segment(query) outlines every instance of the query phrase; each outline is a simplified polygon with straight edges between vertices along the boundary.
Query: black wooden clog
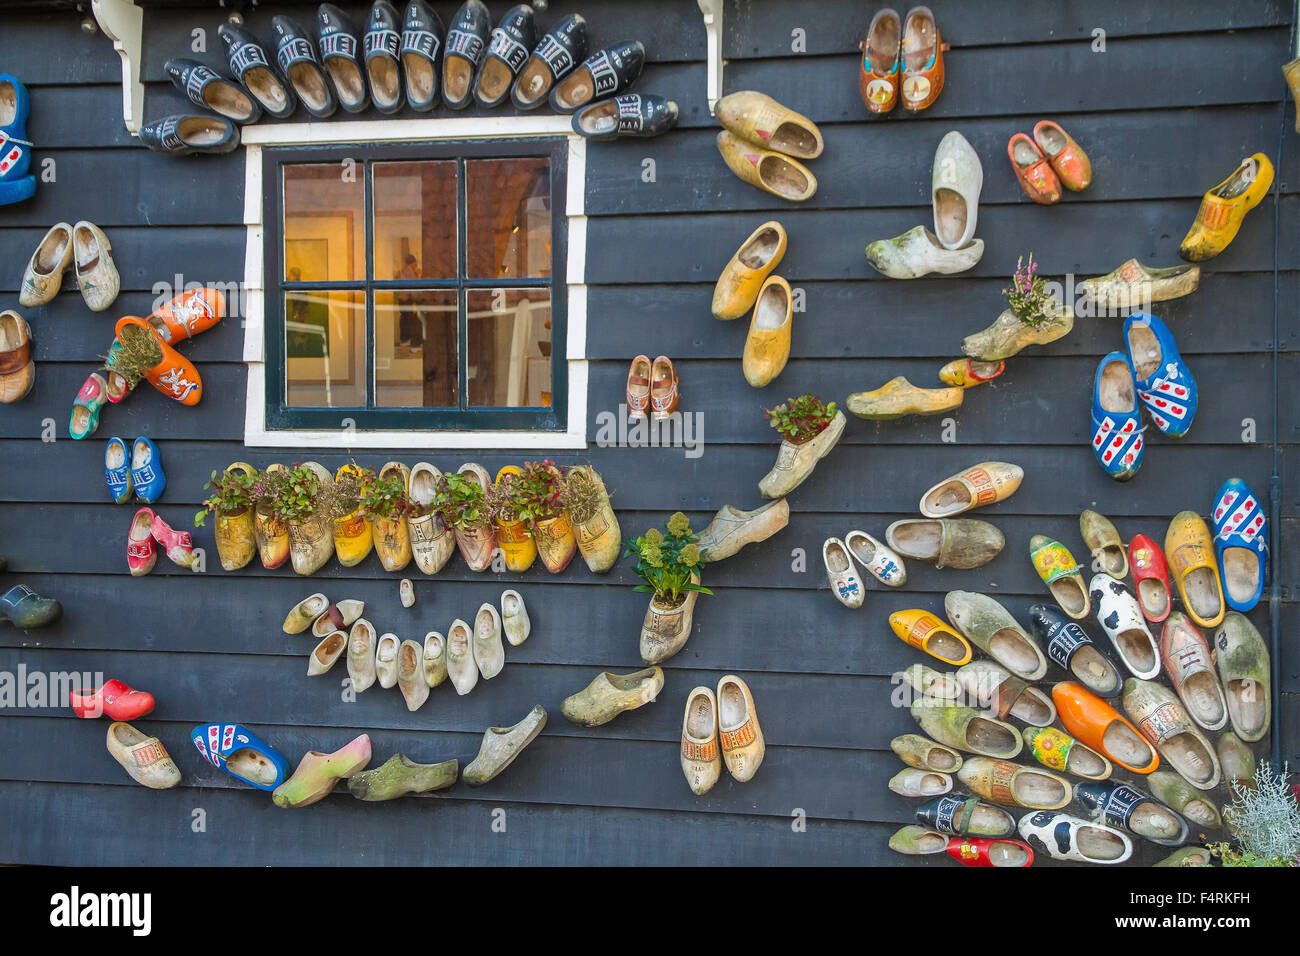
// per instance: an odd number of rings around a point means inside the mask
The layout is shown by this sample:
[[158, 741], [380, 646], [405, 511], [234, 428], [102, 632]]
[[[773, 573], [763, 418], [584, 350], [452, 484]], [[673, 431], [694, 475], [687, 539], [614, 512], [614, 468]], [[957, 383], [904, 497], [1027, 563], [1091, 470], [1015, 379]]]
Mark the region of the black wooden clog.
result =
[[261, 116], [261, 109], [256, 100], [248, 95], [237, 83], [219, 74], [209, 67], [189, 58], [172, 58], [165, 63], [165, 70], [176, 87], [186, 94], [191, 101], [199, 106], [216, 112], [238, 123], [254, 123]]
[[640, 76], [645, 60], [645, 48], [639, 41], [626, 41], [596, 52], [570, 75], [553, 86], [549, 99], [551, 107], [558, 112], [571, 113], [591, 102], [618, 94], [628, 88]]
[[443, 45], [445, 34], [441, 18], [422, 0], [410, 0], [405, 9], [401, 48], [401, 56], [407, 103], [415, 110], [423, 112], [432, 109], [437, 100], [439, 88], [438, 57]]
[[347, 112], [356, 113], [364, 111], [370, 103], [364, 70], [360, 56], [360, 45], [356, 30], [347, 15], [333, 4], [325, 3], [319, 7], [317, 15], [318, 36], [317, 40], [322, 64], [331, 81], [340, 106]]
[[521, 110], [531, 110], [543, 104], [555, 83], [571, 73], [587, 54], [587, 27], [585, 19], [580, 14], [571, 14], [554, 26], [539, 42], [519, 74], [511, 91], [512, 103]]
[[155, 152], [178, 156], [200, 153], [220, 154], [230, 152], [240, 144], [239, 127], [225, 117], [177, 114], [160, 119], [142, 127], [138, 135], [142, 143]]
[[678, 118], [678, 107], [675, 102], [654, 94], [628, 93], [581, 107], [573, 116], [572, 127], [575, 132], [590, 139], [610, 140], [622, 137], [648, 138], [660, 135], [674, 127]]
[[310, 37], [300, 24], [288, 16], [276, 15], [271, 22], [277, 37], [277, 63], [305, 108], [316, 118], [327, 118], [336, 111], [337, 103]]
[[490, 27], [490, 14], [482, 0], [468, 0], [457, 13], [447, 34], [443, 60], [442, 95], [446, 105], [454, 109], [462, 109], [469, 105], [473, 95], [473, 77], [485, 55]]
[[366, 70], [372, 98], [377, 109], [384, 113], [394, 113], [401, 109], [403, 99], [403, 91], [399, 63], [399, 56], [401, 40], [400, 23], [396, 8], [387, 0], [374, 0], [364, 37], [364, 53]]
[[536, 41], [533, 8], [526, 3], [510, 8], [492, 32], [487, 51], [475, 84], [475, 96], [482, 105], [492, 107], [504, 101], [510, 93], [514, 80], [528, 59]]
[[278, 74], [272, 66], [262, 45], [252, 33], [229, 23], [220, 25], [218, 32], [227, 52], [229, 67], [234, 77], [271, 117], [282, 119], [289, 117], [296, 110], [296, 99], [291, 88]]

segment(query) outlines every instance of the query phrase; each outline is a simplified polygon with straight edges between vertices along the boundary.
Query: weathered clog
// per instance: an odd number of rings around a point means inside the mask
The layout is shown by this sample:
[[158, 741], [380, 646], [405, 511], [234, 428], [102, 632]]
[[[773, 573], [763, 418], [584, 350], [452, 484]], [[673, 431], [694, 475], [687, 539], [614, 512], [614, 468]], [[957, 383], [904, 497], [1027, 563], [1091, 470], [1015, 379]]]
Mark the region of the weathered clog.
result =
[[1016, 756], [1024, 746], [1019, 733], [1009, 724], [980, 713], [972, 708], [933, 698], [913, 701], [910, 709], [913, 717], [929, 736], [942, 744], [979, 755], [1005, 759]]
[[1154, 636], [1147, 626], [1137, 600], [1121, 582], [1104, 573], [1093, 575], [1089, 588], [1089, 593], [1097, 618], [1123, 663], [1134, 676], [1144, 679], [1152, 679], [1159, 674], [1161, 663], [1161, 653]]
[[1062, 338], [1072, 330], [1074, 323], [1074, 314], [1070, 307], [1058, 304], [1055, 316], [1038, 326], [1032, 326], [1021, 321], [1012, 310], [1007, 309], [1001, 312], [991, 325], [976, 333], [966, 336], [962, 345], [963, 354], [982, 361], [1000, 361], [1017, 354], [1029, 346], [1047, 344]]
[[1040, 534], [1032, 537], [1029, 544], [1031, 561], [1037, 573], [1063, 611], [1073, 619], [1080, 620], [1087, 617], [1091, 608], [1089, 592], [1084, 585], [1080, 566], [1068, 549], [1058, 541]]
[[309, 655], [308, 662], [307, 676], [319, 676], [328, 672], [347, 649], [348, 643], [348, 634], [341, 630], [337, 630], [323, 637]]
[[1155, 843], [1166, 846], [1178, 846], [1187, 841], [1188, 824], [1178, 813], [1137, 789], [1118, 782], [1074, 784], [1074, 794], [1079, 803], [1098, 821], [1113, 829], [1126, 830]]
[[814, 159], [820, 155], [824, 147], [822, 135], [816, 125], [806, 117], [784, 106], [765, 94], [755, 91], [739, 91], [723, 97], [716, 102], [714, 116], [723, 128], [748, 143], [800, 159]]
[[[457, 547], [470, 570], [477, 572], [485, 571], [490, 567], [493, 555], [497, 549], [496, 533], [491, 521], [485, 518], [480, 524], [453, 530]], [[479, 485], [485, 496], [491, 491], [492, 485], [491, 477], [483, 466], [474, 462], [466, 462], [457, 470], [457, 474]]]
[[1184, 608], [1196, 624], [1205, 629], [1215, 628], [1223, 621], [1226, 609], [1209, 527], [1199, 515], [1191, 511], [1182, 511], [1173, 518], [1166, 533], [1164, 547], [1170, 574]]
[[1168, 617], [1171, 609], [1171, 588], [1165, 555], [1157, 543], [1145, 535], [1136, 535], [1129, 544], [1129, 561], [1143, 614], [1150, 623], [1160, 623]]
[[929, 828], [916, 825], [908, 825], [901, 828], [892, 835], [888, 843], [890, 849], [903, 855], [926, 855], [944, 852], [949, 844], [950, 836]]
[[1044, 677], [1047, 667], [1046, 658], [1036, 642], [1025, 631], [1005, 607], [994, 599], [979, 593], [964, 591], [950, 591], [945, 597], [945, 610], [948, 618], [959, 631], [978, 648], [998, 662], [1011, 673], [1027, 681], [1034, 681]]
[[830, 587], [837, 600], [848, 608], [855, 609], [862, 605], [865, 594], [865, 589], [857, 573], [855, 565], [843, 541], [836, 537], [830, 537], [823, 542], [822, 556]]
[[1022, 132], [1017, 132], [1008, 140], [1007, 153], [1017, 180], [1027, 197], [1039, 204], [1053, 204], [1060, 201], [1062, 194], [1060, 180], [1043, 151], [1031, 138]]
[[1269, 649], [1259, 632], [1245, 616], [1236, 612], [1229, 612], [1214, 634], [1215, 659], [1233, 731], [1244, 741], [1254, 742], [1262, 739], [1268, 731], [1271, 714], [1271, 679]]
[[422, 572], [435, 575], [446, 563], [454, 552], [456, 544], [455, 535], [433, 509], [438, 481], [442, 474], [437, 468], [426, 462], [419, 462], [411, 470], [408, 487], [408, 500], [425, 513], [416, 517], [408, 518], [408, 528], [414, 560]]
[[894, 753], [909, 766], [919, 769], [947, 773], [954, 773], [962, 766], [964, 759], [955, 749], [939, 744], [920, 735], [908, 733], [894, 738], [890, 745]]
[[1221, 829], [1223, 822], [1219, 810], [1212, 795], [1203, 793], [1192, 786], [1177, 772], [1162, 770], [1153, 773], [1146, 779], [1153, 795], [1192, 824], [1210, 830]]
[[1135, 258], [1127, 261], [1107, 275], [1086, 279], [1075, 287], [1081, 302], [1090, 302], [1092, 315], [1127, 315], [1135, 311], [1145, 311], [1146, 307], [1156, 302], [1178, 298], [1189, 294], [1198, 288], [1200, 273], [1199, 265], [1182, 265], [1166, 268], [1146, 267]]
[[860, 530], [853, 530], [845, 535], [844, 544], [855, 561], [882, 583], [892, 587], [899, 587], [906, 583], [906, 572], [902, 559], [891, 550], [872, 536]]
[[981, 566], [992, 560], [1003, 548], [1005, 540], [1001, 532], [990, 523], [977, 519], [905, 519], [894, 522], [886, 528], [886, 540], [890, 547], [904, 557], [931, 562], [938, 568], [949, 567], [967, 569]]
[[888, 783], [889, 790], [901, 796], [912, 798], [940, 796], [951, 791], [953, 784], [952, 777], [947, 774], [920, 770], [913, 768], [905, 768], [893, 776]]
[[746, 782], [753, 778], [765, 756], [765, 739], [757, 717], [755, 704], [749, 687], [740, 677], [728, 674], [720, 679], [715, 693], [718, 709], [718, 738], [725, 766], [736, 782]]
[[925, 516], [931, 518], [948, 518], [977, 507], [982, 507], [1008, 498], [1020, 487], [1024, 473], [1020, 466], [1006, 462], [986, 461], [974, 465], [934, 485], [920, 498], [919, 511]]
[[769, 384], [781, 373], [789, 359], [792, 333], [792, 291], [784, 278], [773, 274], [765, 280], [755, 303], [742, 355], [742, 371], [747, 381], [752, 387], [761, 388]]
[[724, 130], [717, 134], [717, 147], [728, 168], [744, 182], [784, 199], [799, 202], [811, 198], [817, 190], [817, 180], [810, 170], [789, 156], [753, 145]]
[[1113, 771], [1111, 761], [1057, 728], [1028, 726], [1021, 731], [1025, 749], [1041, 764], [1049, 768], [1093, 780], [1102, 780], [1110, 777]]
[[120, 278], [111, 253], [111, 243], [103, 231], [93, 223], [84, 220], [76, 223], [73, 229], [73, 261], [76, 281], [83, 298], [89, 308], [97, 312], [107, 309], [117, 297], [120, 290]]
[[904, 642], [951, 666], [962, 666], [971, 660], [972, 650], [966, 639], [931, 612], [918, 609], [895, 611], [889, 616], [889, 623], [896, 636]]
[[1049, 695], [995, 663], [987, 660], [976, 660], [959, 667], [957, 681], [968, 697], [1002, 720], [1011, 717], [1033, 726], [1048, 727], [1056, 721], [1057, 713]]
[[961, 406], [964, 398], [964, 389], [951, 387], [939, 388], [921, 388], [910, 383], [906, 377], [898, 376], [877, 389], [849, 394], [845, 405], [852, 413], [861, 418], [879, 421], [893, 420], [910, 415], [935, 415], [950, 411]]
[[1114, 524], [1107, 518], [1097, 512], [1086, 508], [1080, 515], [1080, 528], [1081, 536], [1094, 558], [1100, 570], [1116, 580], [1124, 580], [1128, 574], [1129, 566], [1124, 544]]
[[1202, 790], [1211, 790], [1218, 784], [1221, 774], [1220, 766], [1213, 747], [1189, 717], [1178, 698], [1164, 686], [1155, 682], [1129, 678], [1124, 683], [1123, 704], [1126, 713], [1150, 744], [1154, 746], [1168, 764], [1194, 786]]
[[709, 687], [697, 686], [688, 694], [682, 723], [680, 764], [691, 790], [697, 795], [704, 795], [714, 786], [721, 775], [723, 765], [718, 743], [718, 704], [713, 691]]
[[150, 789], [169, 789], [181, 783], [181, 773], [163, 744], [157, 737], [145, 735], [127, 722], [113, 722], [107, 730], [107, 748], [110, 754], [127, 772], [134, 781]]
[[1049, 120], [1041, 120], [1033, 127], [1033, 139], [1047, 159], [1064, 187], [1075, 192], [1085, 190], [1092, 181], [1092, 169], [1088, 156], [1073, 138], [1056, 122]]
[[566, 698], [561, 705], [561, 712], [569, 721], [580, 726], [593, 727], [607, 723], [622, 713], [655, 701], [663, 687], [664, 677], [661, 667], [654, 666], [623, 675], [606, 672], [599, 673], [585, 689]]
[[286, 616], [282, 628], [285, 634], [299, 634], [307, 630], [326, 610], [330, 605], [327, 597], [323, 593], [317, 592], [297, 603]]
[[46, 625], [58, 619], [62, 613], [62, 606], [56, 599], [42, 597], [27, 585], [20, 584], [12, 587], [0, 597], [0, 622], [8, 622], [21, 629], [29, 629]]
[[274, 790], [272, 797], [274, 803], [281, 808], [299, 808], [314, 804], [332, 792], [340, 780], [346, 779], [363, 770], [371, 758], [371, 741], [367, 734], [362, 734], [340, 749], [330, 754], [308, 750], [291, 777]]
[[454, 759], [434, 764], [422, 764], [413, 762], [403, 754], [396, 753], [379, 767], [357, 773], [348, 778], [348, 790], [353, 797], [365, 801], [373, 802], [391, 800], [407, 795], [420, 795], [448, 788], [456, 782], [458, 775], [458, 761]]
[[801, 444], [795, 444], [785, 439], [781, 441], [776, 462], [771, 470], [759, 483], [759, 491], [764, 498], [776, 499], [785, 497], [807, 478], [815, 468], [817, 463], [831, 451], [842, 435], [846, 424], [846, 419], [841, 411], [837, 411], [830, 422], [816, 436]]
[[936, 235], [923, 225], [919, 225], [896, 237], [873, 241], [866, 246], [865, 255], [870, 265], [884, 276], [897, 279], [915, 279], [932, 273], [955, 274], [969, 270], [981, 260], [984, 250], [983, 239], [973, 239], [959, 249], [946, 249]]
[[1087, 690], [1083, 685], [1072, 682], [1061, 682], [1053, 686], [1052, 695], [1062, 724], [1067, 732], [1114, 763], [1134, 773], [1147, 774], [1158, 768], [1160, 761], [1158, 753], [1138, 731], [1106, 701]]
[[962, 687], [954, 675], [949, 673], [942, 673], [924, 664], [916, 663], [909, 666], [901, 672], [901, 679], [918, 695], [954, 700], [961, 696], [963, 692]]
[[620, 524], [610, 502], [610, 496], [600, 475], [589, 465], [580, 465], [569, 468], [565, 476], [567, 499], [567, 510], [578, 549], [590, 571], [599, 575], [610, 571], [618, 560], [622, 544]]
[[1214, 661], [1207, 640], [1183, 613], [1179, 612], [1171, 615], [1164, 624], [1160, 642], [1160, 658], [1172, 685], [1193, 720], [1205, 730], [1219, 730], [1228, 722], [1228, 711], [1223, 689], [1216, 674]]
[[[661, 603], [657, 595], [652, 597], [643, 620], [638, 649], [645, 664], [660, 663], [678, 653], [689, 639], [693, 628], [693, 613], [700, 591], [689, 591], [681, 595], [676, 603]], [[693, 576], [694, 583], [699, 583], [698, 576]]]
[[1066, 806], [1073, 797], [1070, 783], [1064, 778], [1044, 770], [986, 757], [974, 757], [965, 761], [957, 777], [971, 792], [1004, 806], [1041, 810], [1056, 810]]
[[1015, 819], [1006, 811], [965, 793], [953, 791], [919, 807], [916, 813], [917, 821], [924, 826], [945, 834], [968, 836], [1003, 837], [1015, 833]]
[[1216, 497], [1212, 514], [1216, 553], [1224, 595], [1230, 610], [1247, 613], [1258, 604], [1262, 596], [1267, 569], [1269, 528], [1259, 496], [1240, 478], [1229, 478], [1220, 488]]
[[502, 624], [499, 612], [495, 606], [489, 603], [483, 603], [476, 614], [474, 621], [473, 656], [482, 678], [488, 680], [498, 675], [504, 667], [505, 660], [502, 639]]
[[1247, 213], [1258, 205], [1267, 195], [1274, 177], [1273, 167], [1266, 154], [1256, 153], [1242, 161], [1236, 170], [1223, 181], [1206, 192], [1190, 230], [1180, 245], [1179, 254], [1185, 260], [1192, 262], [1206, 261], [1220, 254], [1235, 238]]
[[376, 656], [378, 638], [372, 625], [365, 618], [360, 618], [353, 623], [349, 635], [347, 658], [347, 667], [353, 691], [359, 693], [373, 685], [377, 677]]
[[1222, 769], [1222, 777], [1232, 790], [1255, 788], [1256, 763], [1251, 748], [1231, 731], [1227, 731], [1220, 736], [1216, 746], [1215, 754]]
[[537, 704], [515, 725], [508, 727], [490, 727], [486, 730], [477, 757], [465, 768], [462, 778], [469, 786], [482, 786], [504, 771], [540, 733], [545, 726], [547, 719], [546, 711]]
[[431, 631], [426, 634], [422, 647], [422, 667], [425, 683], [431, 689], [443, 683], [448, 678], [448, 666], [447, 643], [444, 635], [435, 631]]
[[1173, 438], [1183, 437], [1191, 427], [1198, 407], [1198, 389], [1193, 375], [1181, 358], [1171, 330], [1154, 315], [1139, 312], [1129, 316], [1123, 326], [1129, 361], [1132, 367], [1139, 398], [1159, 431]]
[[790, 512], [787, 499], [781, 498], [749, 511], [742, 511], [730, 505], [725, 505], [718, 510], [710, 524], [699, 534], [697, 543], [702, 561], [712, 563], [730, 557], [749, 544], [764, 541], [787, 526]]
[[741, 245], [725, 266], [716, 283], [712, 303], [712, 313], [716, 319], [729, 320], [739, 318], [753, 308], [763, 283], [784, 257], [787, 246], [787, 233], [779, 221], [770, 220], [757, 227]]
[[1035, 849], [1046, 852], [1055, 860], [1101, 864], [1117, 864], [1127, 861], [1132, 854], [1132, 844], [1128, 836], [1121, 831], [1084, 820], [1059, 811], [1043, 811], [1027, 814], [1021, 818], [1018, 828], [1021, 837]]
[[403, 641], [399, 647], [397, 657], [397, 685], [406, 703], [409, 712], [417, 710], [427, 699], [430, 689], [425, 679], [423, 664], [423, 648], [421, 644], [409, 639]]
[[388, 632], [381, 635], [376, 645], [375, 661], [376, 675], [380, 688], [390, 689], [397, 684], [398, 654], [400, 647], [400, 641], [394, 633]]
[[932, 202], [934, 221], [934, 232], [943, 248], [950, 250], [964, 249], [973, 240], [977, 222], [978, 203], [983, 181], [982, 170], [978, 155], [968, 141], [958, 132], [954, 130], [945, 134], [936, 149], [932, 170]]

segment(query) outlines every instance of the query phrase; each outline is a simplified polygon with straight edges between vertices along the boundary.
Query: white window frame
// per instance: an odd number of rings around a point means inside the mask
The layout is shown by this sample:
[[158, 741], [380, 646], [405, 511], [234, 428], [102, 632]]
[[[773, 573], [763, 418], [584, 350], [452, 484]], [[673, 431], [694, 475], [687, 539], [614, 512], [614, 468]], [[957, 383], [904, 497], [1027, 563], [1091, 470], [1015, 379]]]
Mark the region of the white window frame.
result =
[[[462, 117], [248, 125], [241, 131], [245, 162], [245, 203], [246, 249], [244, 287], [244, 362], [247, 368], [244, 444], [250, 447], [396, 448], [445, 449], [585, 449], [588, 399], [588, 365], [586, 357], [587, 289], [585, 284], [586, 218], [584, 207], [586, 139], [573, 133], [568, 116], [531, 115], [502, 117]], [[567, 226], [567, 260], [563, 286], [554, 280], [553, 290], [567, 289], [565, 356], [568, 368], [567, 424], [564, 431], [516, 430], [374, 430], [348, 426], [342, 419], [339, 429], [267, 429], [266, 406], [263, 171], [262, 148], [266, 147], [533, 137], [568, 137], [566, 208]]]

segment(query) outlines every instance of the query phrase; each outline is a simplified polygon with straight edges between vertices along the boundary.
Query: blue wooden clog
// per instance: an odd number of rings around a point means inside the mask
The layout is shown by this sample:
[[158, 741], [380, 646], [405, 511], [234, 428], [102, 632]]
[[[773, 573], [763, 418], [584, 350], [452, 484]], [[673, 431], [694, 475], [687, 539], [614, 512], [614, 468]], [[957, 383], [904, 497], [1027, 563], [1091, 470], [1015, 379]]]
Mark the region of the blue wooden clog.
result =
[[1140, 401], [1150, 414], [1153, 422], [1161, 432], [1171, 437], [1182, 437], [1190, 428], [1198, 406], [1196, 382], [1180, 356], [1171, 331], [1160, 319], [1151, 314], [1138, 312], [1129, 316], [1125, 323], [1124, 332], [1129, 361], [1133, 368]]
[[106, 482], [111, 496], [117, 504], [128, 500], [132, 494], [131, 469], [127, 460], [127, 449], [125, 444], [118, 436], [108, 440], [105, 451], [104, 466]]
[[36, 187], [35, 176], [29, 173], [32, 144], [27, 138], [26, 124], [30, 107], [30, 98], [24, 85], [12, 75], [0, 72], [0, 205], [16, 203], [33, 197]]
[[201, 755], [211, 763], [237, 779], [263, 791], [272, 791], [286, 779], [289, 773], [289, 762], [276, 750], [242, 725], [223, 723], [209, 723], [195, 726], [191, 732], [191, 739]]
[[1249, 612], [1261, 599], [1265, 581], [1268, 549], [1268, 524], [1258, 495], [1240, 478], [1229, 478], [1220, 488], [1216, 496], [1212, 516], [1215, 538], [1215, 548], [1225, 597], [1229, 608], [1239, 612]]
[[1095, 376], [1091, 418], [1093, 432], [1092, 445], [1098, 462], [1110, 477], [1122, 481], [1132, 478], [1140, 468], [1144, 447], [1143, 432], [1132, 367], [1124, 353], [1112, 352], [1101, 359]]
[[130, 471], [131, 482], [138, 497], [146, 503], [154, 503], [159, 499], [165, 487], [166, 481], [162, 466], [160, 453], [157, 447], [149, 438], [142, 436], [133, 441]]

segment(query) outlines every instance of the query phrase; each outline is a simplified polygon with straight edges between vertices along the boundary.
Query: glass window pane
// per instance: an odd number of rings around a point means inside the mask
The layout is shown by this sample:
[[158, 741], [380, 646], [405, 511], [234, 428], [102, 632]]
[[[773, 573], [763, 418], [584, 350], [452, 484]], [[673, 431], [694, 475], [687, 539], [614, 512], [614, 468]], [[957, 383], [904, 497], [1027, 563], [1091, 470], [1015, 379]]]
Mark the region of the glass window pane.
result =
[[550, 290], [546, 288], [471, 290], [467, 294], [468, 403], [472, 406], [521, 407], [543, 407], [551, 405], [551, 323]]
[[379, 162], [373, 166], [374, 239], [374, 278], [383, 281], [406, 279], [455, 279], [457, 266], [457, 170], [456, 161]]
[[375, 353], [376, 405], [383, 407], [454, 407], [458, 406], [457, 295], [455, 290], [378, 291], [375, 300]]
[[364, 183], [359, 163], [349, 175], [342, 163], [287, 165], [283, 167], [284, 280], [293, 282], [340, 281], [362, 281], [365, 277]]
[[530, 157], [515, 159], [466, 160], [467, 209], [466, 274], [469, 279], [546, 278], [551, 276], [551, 223], [549, 158]]
[[286, 401], [289, 406], [312, 407], [360, 407], [366, 404], [364, 293], [305, 290], [285, 293], [284, 298]]

